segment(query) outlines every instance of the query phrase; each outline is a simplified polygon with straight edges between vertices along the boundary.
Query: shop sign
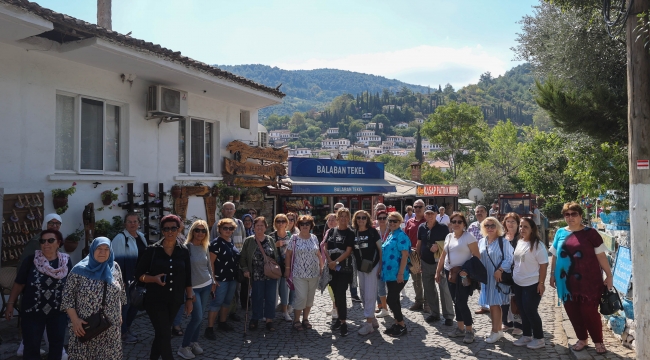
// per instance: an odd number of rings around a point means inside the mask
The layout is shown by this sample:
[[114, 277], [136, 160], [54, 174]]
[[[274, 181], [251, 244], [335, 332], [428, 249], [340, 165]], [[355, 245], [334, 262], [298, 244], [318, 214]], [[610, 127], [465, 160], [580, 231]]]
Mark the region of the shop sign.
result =
[[616, 260], [613, 273], [613, 285], [619, 292], [623, 294], [627, 294], [632, 274], [632, 264], [630, 248], [626, 247], [620, 246], [617, 251]]
[[286, 169], [284, 165], [275, 163], [270, 165], [263, 165], [257, 164], [250, 162], [240, 163], [224, 157], [224, 167], [225, 171], [229, 174], [238, 175], [262, 175], [272, 177], [286, 175]]
[[292, 194], [310, 194], [333, 195], [348, 195], [371, 194], [381, 194], [395, 191], [393, 186], [389, 185], [385, 186], [379, 185], [304, 185], [292, 184]]
[[416, 191], [416, 196], [458, 196], [458, 185], [418, 185]]
[[256, 159], [265, 160], [281, 163], [287, 161], [288, 153], [287, 149], [278, 149], [270, 147], [251, 146], [240, 141], [234, 140], [228, 144], [226, 149], [235, 154], [234, 159], [240, 162], [246, 162], [248, 158], [252, 158]]
[[380, 162], [371, 162], [355, 161], [339, 160], [304, 158], [289, 158], [289, 177], [310, 177], [333, 178], [354, 178], [377, 179], [384, 179], [384, 164]]

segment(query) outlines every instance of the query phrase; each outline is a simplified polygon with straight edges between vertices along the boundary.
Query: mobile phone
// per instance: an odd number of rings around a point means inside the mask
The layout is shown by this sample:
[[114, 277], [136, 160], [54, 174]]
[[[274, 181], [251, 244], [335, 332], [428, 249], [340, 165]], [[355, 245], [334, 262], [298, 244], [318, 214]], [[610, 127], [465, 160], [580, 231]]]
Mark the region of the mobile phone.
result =
[[167, 275], [165, 274], [164, 274], [161, 279], [161, 282], [166, 283], [166, 279]]
[[216, 296], [215, 291], [211, 291], [210, 293], [211, 299], [215, 299]]
[[341, 267], [341, 265], [336, 265], [335, 269], [336, 271], [340, 271]]

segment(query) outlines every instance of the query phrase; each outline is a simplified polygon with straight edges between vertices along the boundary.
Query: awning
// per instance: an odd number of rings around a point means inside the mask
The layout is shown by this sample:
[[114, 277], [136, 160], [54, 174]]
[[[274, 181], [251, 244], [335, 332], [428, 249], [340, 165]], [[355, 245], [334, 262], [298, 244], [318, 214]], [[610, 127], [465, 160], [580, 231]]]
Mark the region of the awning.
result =
[[383, 179], [373, 179], [353, 178], [349, 179], [343, 178], [300, 177], [291, 177], [284, 180], [292, 184], [292, 194], [337, 195], [375, 194], [383, 194], [397, 191], [396, 187]]
[[410, 180], [406, 180], [399, 177], [389, 172], [385, 172], [385, 178], [390, 184], [395, 185], [396, 191], [384, 194], [384, 199], [391, 198], [395, 198], [416, 197], [416, 189], [418, 185], [422, 185], [420, 183]]

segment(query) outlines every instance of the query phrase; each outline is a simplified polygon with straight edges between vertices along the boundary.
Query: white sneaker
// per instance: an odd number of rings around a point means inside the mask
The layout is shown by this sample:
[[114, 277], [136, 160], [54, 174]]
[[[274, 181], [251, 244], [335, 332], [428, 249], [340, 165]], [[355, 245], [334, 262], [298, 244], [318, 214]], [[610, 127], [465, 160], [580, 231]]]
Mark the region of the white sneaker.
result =
[[514, 344], [512, 345], [519, 346], [525, 346], [532, 341], [532, 337], [524, 336], [523, 336], [512, 343]]
[[338, 314], [336, 309], [332, 309], [331, 315], [333, 317], [331, 318], [338, 319]]
[[293, 321], [288, 312], [284, 312], [286, 313], [283, 313], [283, 317], [285, 321], [289, 322]]
[[65, 347], [62, 351], [62, 355], [61, 360], [68, 360], [68, 355], [65, 349]]
[[375, 317], [380, 318], [381, 318], [385, 317], [389, 315], [388, 311], [386, 309], [382, 308], [379, 313], [376, 314]]
[[523, 331], [522, 329], [514, 328], [512, 332], [512, 335], [518, 336], [519, 335], [523, 335]]
[[287, 312], [289, 313], [293, 312], [293, 308], [292, 305], [288, 305], [287, 308]]
[[503, 337], [503, 332], [501, 331], [497, 332], [493, 332], [487, 337], [485, 341], [490, 344], [494, 343]]
[[190, 346], [186, 347], [182, 347], [178, 350], [177, 354], [184, 359], [193, 359], [196, 357], [195, 356], [192, 351], [192, 347]]
[[[17, 357], [23, 357], [24, 351], [24, 345], [22, 340], [16, 353]], [[40, 355], [42, 356], [46, 354], [46, 351], [42, 349], [40, 349]], [[67, 357], [67, 355], [64, 348], [63, 352]], [[68, 358], [66, 357], [65, 359], [63, 357], [62, 360], [65, 360]]]
[[198, 355], [203, 353], [204, 351], [197, 342], [192, 342], [191, 344], [190, 342], [190, 347], [193, 353], [193, 354]]
[[545, 339], [543, 338], [539, 339], [532, 339], [527, 345], [528, 348], [531, 349], [539, 349], [545, 347]]
[[359, 335], [366, 335], [371, 333], [375, 331], [374, 327], [373, 327], [372, 323], [365, 322], [361, 327], [359, 331], [358, 330]]
[[379, 329], [379, 324], [377, 318], [372, 318], [372, 324], [373, 328], [377, 329], [378, 327]]

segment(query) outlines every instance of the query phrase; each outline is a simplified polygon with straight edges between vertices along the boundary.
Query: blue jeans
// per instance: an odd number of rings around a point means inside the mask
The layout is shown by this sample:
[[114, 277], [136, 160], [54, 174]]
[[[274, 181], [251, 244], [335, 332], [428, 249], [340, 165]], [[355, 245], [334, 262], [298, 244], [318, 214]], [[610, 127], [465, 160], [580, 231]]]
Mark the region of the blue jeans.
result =
[[209, 308], [209, 312], [218, 312], [221, 307], [230, 307], [231, 302], [233, 299], [238, 284], [236, 280], [230, 281], [224, 281], [220, 282], [215, 291], [215, 298], [210, 301]]
[[280, 304], [283, 305], [293, 305], [295, 295], [293, 290], [290, 290], [287, 284], [286, 279], [285, 277], [281, 277], [278, 281], [278, 290], [280, 298]]
[[386, 283], [380, 279], [378, 279], [377, 284], [378, 293], [377, 296], [377, 305], [381, 305], [381, 297], [385, 297], [387, 294]]
[[184, 314], [184, 306], [181, 306], [175, 316], [173, 320], [172, 326], [175, 327], [180, 327], [182, 319], [182, 315]]
[[191, 318], [186, 328], [182, 343], [182, 347], [186, 347], [190, 345], [191, 342], [197, 342], [205, 307], [206, 307], [210, 297], [211, 285], [200, 288], [195, 288], [193, 289], [196, 300], [193, 305], [193, 309], [191, 313]]
[[275, 318], [275, 305], [277, 293], [277, 279], [268, 280], [252, 281], [252, 306], [253, 310], [252, 315], [252, 321], [256, 321], [262, 318], [271, 319], [271, 320]]
[[523, 287], [515, 284], [512, 288], [515, 294], [517, 305], [519, 307], [522, 323], [523, 336], [532, 336], [536, 339], [543, 339], [544, 337], [542, 322], [538, 309], [542, 297], [538, 294], [537, 290], [538, 282], [532, 285]]
[[21, 312], [22, 322], [22, 332], [24, 347], [24, 360], [40, 360], [40, 346], [44, 331], [47, 330], [49, 346], [48, 360], [60, 360], [62, 355], [65, 331], [67, 326], [67, 314], [53, 309], [48, 315], [42, 313], [32, 314]]

